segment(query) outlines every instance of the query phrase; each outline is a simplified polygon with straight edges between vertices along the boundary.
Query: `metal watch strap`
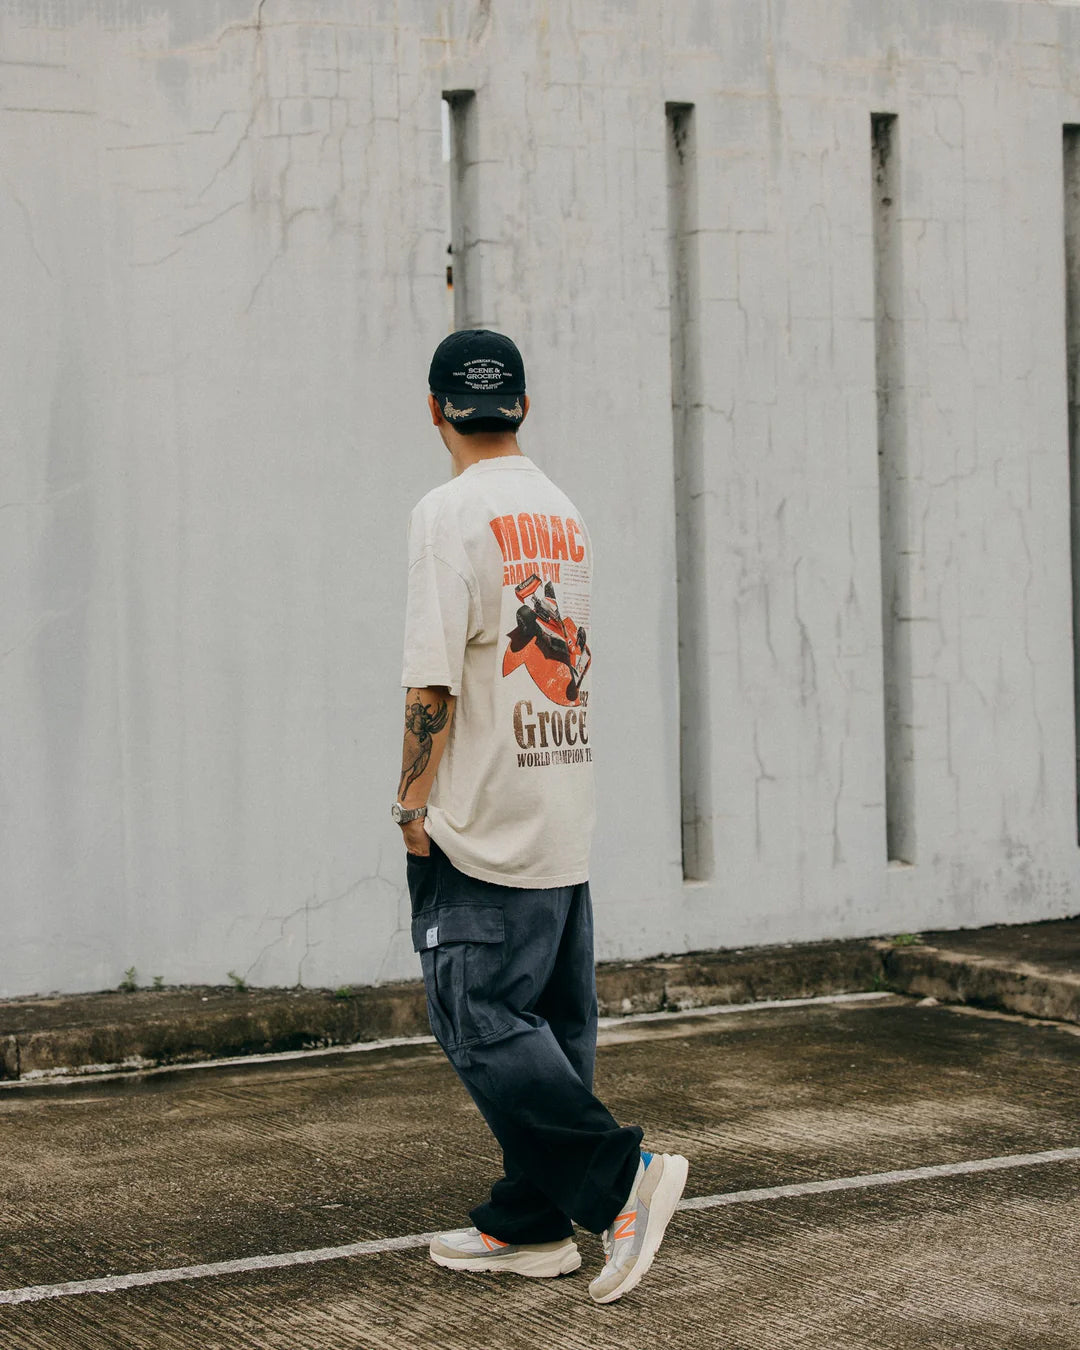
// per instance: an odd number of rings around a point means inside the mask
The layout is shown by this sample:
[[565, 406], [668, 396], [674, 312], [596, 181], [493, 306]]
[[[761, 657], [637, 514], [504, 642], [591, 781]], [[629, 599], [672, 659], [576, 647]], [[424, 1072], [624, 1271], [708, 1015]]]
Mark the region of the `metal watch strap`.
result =
[[399, 825], [427, 816], [427, 805], [408, 809], [401, 807], [399, 802], [394, 802], [391, 810], [393, 818]]

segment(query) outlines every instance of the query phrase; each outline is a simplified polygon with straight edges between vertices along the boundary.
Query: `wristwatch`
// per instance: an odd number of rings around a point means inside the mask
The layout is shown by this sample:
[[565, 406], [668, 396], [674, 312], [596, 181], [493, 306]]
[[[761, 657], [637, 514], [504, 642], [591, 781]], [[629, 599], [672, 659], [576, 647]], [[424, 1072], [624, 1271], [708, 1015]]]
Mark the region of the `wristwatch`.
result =
[[426, 816], [428, 809], [426, 805], [416, 808], [409, 809], [403, 808], [399, 802], [395, 801], [392, 806], [391, 811], [392, 818], [397, 824], [401, 825]]

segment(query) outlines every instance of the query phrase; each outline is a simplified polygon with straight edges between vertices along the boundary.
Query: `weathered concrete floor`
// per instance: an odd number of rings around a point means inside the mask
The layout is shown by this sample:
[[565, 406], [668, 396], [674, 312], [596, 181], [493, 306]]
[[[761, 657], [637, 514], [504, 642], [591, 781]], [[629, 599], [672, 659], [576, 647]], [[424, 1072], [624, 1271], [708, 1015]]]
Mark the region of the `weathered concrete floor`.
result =
[[[437, 1270], [419, 1250], [334, 1261], [319, 1265], [0, 1307], [0, 1344], [7, 1350], [168, 1350], [446, 1347], [722, 1347], [726, 1350], [1075, 1350], [1080, 1344], [1080, 1162], [679, 1213], [653, 1273], [633, 1296], [604, 1310], [591, 1306], [585, 1286], [599, 1262], [599, 1241], [582, 1234], [583, 1271], [556, 1283], [460, 1276]], [[192, 1073], [137, 1082], [10, 1093], [0, 1101], [0, 1289], [404, 1235], [459, 1224], [494, 1172], [496, 1150], [439, 1052], [420, 1049]], [[619, 1117], [644, 1123], [651, 1146], [684, 1152], [692, 1159], [688, 1194], [697, 1195], [1080, 1145], [1080, 1035], [1054, 1027], [888, 998], [881, 1002], [750, 1012], [707, 1019], [627, 1024], [606, 1034], [597, 1086]]]

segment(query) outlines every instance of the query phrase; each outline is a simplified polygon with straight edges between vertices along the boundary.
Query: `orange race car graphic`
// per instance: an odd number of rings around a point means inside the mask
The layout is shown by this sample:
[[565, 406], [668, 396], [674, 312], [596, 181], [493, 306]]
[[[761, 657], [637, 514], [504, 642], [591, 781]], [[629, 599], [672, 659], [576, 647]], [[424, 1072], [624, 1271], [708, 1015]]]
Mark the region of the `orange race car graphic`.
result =
[[591, 653], [587, 643], [585, 630], [561, 614], [554, 585], [551, 581], [544, 583], [538, 574], [533, 573], [514, 588], [519, 602], [516, 627], [508, 634], [509, 644], [504, 655], [503, 672], [504, 677], [524, 663], [538, 688], [554, 702], [567, 706], [576, 705], [580, 700], [581, 684], [591, 663]]

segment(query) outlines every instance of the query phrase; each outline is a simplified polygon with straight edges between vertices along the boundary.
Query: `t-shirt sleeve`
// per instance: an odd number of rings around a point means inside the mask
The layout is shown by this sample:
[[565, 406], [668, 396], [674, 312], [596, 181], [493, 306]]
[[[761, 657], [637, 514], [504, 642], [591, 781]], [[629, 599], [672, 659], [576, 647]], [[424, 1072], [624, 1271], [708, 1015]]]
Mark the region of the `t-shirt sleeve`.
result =
[[470, 594], [467, 581], [428, 545], [409, 568], [402, 681], [404, 687], [446, 686], [454, 697], [460, 693], [465, 648], [470, 634]]

